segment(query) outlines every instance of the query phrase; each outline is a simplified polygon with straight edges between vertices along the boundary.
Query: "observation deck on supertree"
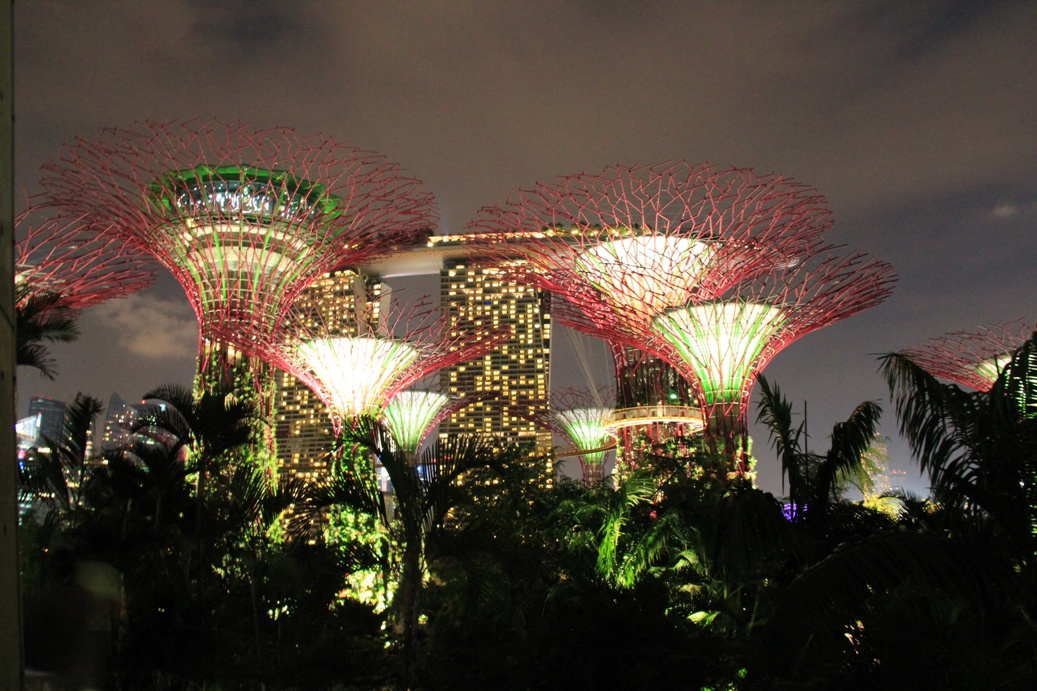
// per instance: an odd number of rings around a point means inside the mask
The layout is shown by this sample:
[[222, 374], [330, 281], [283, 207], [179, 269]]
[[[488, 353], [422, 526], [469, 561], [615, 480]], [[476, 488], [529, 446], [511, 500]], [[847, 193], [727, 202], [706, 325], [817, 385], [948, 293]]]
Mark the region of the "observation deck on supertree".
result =
[[[648, 452], [657, 455], [667, 454], [666, 442], [690, 440], [703, 432], [704, 421], [695, 390], [673, 366], [655, 355], [622, 343], [613, 342], [610, 347], [616, 370], [617, 395], [615, 408], [606, 415], [604, 422], [607, 432], [619, 440], [623, 453], [617, 456], [617, 470], [620, 476], [639, 465], [639, 460]], [[563, 302], [561, 311], [563, 322], [567, 311]], [[682, 443], [676, 449], [681, 453], [688, 443]]]
[[1002, 324], [981, 325], [974, 330], [955, 332], [928, 340], [914, 348], [903, 349], [899, 353], [932, 375], [980, 391], [989, 391], [1014, 352], [1034, 335], [1035, 325], [1022, 319]]
[[294, 299], [323, 273], [389, 253], [397, 246], [422, 242], [438, 217], [430, 193], [382, 157], [320, 136], [306, 138], [287, 128], [253, 130], [242, 124], [211, 121], [163, 124], [143, 122], [130, 129], [106, 129], [97, 141], [78, 140], [64, 147], [59, 158], [44, 165], [42, 183], [51, 203], [123, 242], [127, 249], [149, 253], [181, 282], [200, 325], [200, 373], [204, 384], [206, 368], [218, 361], [228, 371], [235, 357], [224, 352], [223, 344], [248, 351], [242, 336], [272, 338], [283, 326]]
[[21, 309], [34, 299], [46, 298], [53, 309], [81, 310], [114, 298], [126, 296], [145, 288], [153, 282], [157, 267], [143, 253], [129, 251], [120, 240], [111, 234], [86, 225], [81, 219], [50, 215], [44, 210], [31, 208], [19, 215], [16, 223], [19, 233], [25, 234], [15, 245], [15, 272], [16, 306]]
[[523, 265], [501, 261], [520, 278], [562, 297], [553, 317], [580, 331], [656, 355], [677, 369], [695, 389], [713, 449], [722, 440], [725, 453], [737, 463], [737, 474], [747, 474], [746, 406], [755, 377], [778, 351], [804, 334], [882, 302], [891, 291], [895, 276], [890, 265], [855, 252], [840, 257], [823, 241], [832, 219], [825, 200], [813, 188], [773, 175], [760, 175], [748, 170], [679, 162], [647, 167], [611, 167], [599, 175], [576, 175], [514, 195], [503, 205], [483, 209], [468, 228], [485, 232], [525, 232], [534, 237], [516, 249], [527, 260]]

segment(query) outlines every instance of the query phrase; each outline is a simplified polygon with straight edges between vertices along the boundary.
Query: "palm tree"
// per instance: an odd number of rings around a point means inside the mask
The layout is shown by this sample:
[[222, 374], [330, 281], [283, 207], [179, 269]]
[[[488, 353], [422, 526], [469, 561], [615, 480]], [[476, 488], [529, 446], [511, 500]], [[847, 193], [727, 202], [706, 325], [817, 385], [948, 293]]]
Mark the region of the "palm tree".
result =
[[929, 473], [935, 500], [954, 511], [975, 530], [989, 520], [1013, 544], [1017, 558], [1031, 563], [1037, 554], [1037, 339], [1037, 335], [1015, 352], [989, 391], [967, 391], [954, 384], [944, 384], [902, 354], [887, 354], [881, 358], [881, 371], [889, 386], [896, 408], [901, 434], [906, 437], [923, 470]]
[[[1032, 624], [1036, 575], [1034, 567], [1037, 460], [1037, 344], [1033, 339], [1018, 349], [989, 392], [967, 391], [954, 384], [943, 384], [903, 354], [883, 355], [881, 371], [888, 384], [901, 431], [923, 469], [929, 473], [937, 509], [920, 519], [917, 511], [896, 529], [844, 537], [841, 545], [796, 577], [785, 590], [758, 642], [759, 655], [750, 674], [762, 685], [795, 684], [814, 687], [865, 688], [940, 686], [946, 688], [1031, 688], [1037, 676], [1037, 641]], [[778, 438], [785, 466], [801, 464], [797, 433], [791, 430], [781, 394], [765, 385], [766, 421]], [[807, 475], [807, 499], [823, 500]]]
[[76, 313], [65, 306], [62, 296], [56, 293], [48, 292], [32, 294], [24, 287], [19, 287], [16, 303], [16, 364], [35, 368], [40, 371], [41, 375], [53, 380], [56, 376], [55, 363], [46, 343], [70, 342], [78, 339], [79, 331], [76, 322]]
[[[218, 391], [206, 391], [197, 399], [188, 387], [167, 383], [145, 394], [144, 399], [162, 402], [151, 405], [150, 411], [134, 427], [134, 432], [161, 436], [166, 440], [170, 457], [185, 459], [187, 473], [196, 474], [196, 496], [195, 537], [199, 537], [204, 524], [211, 477], [229, 469], [237, 462], [247, 462], [240, 453], [251, 443], [254, 415], [253, 407], [236, 401], [231, 395]], [[185, 566], [185, 576], [191, 573], [193, 552], [200, 564], [205, 540], [196, 540], [195, 550], [190, 550]]]
[[[518, 455], [515, 449], [500, 451], [495, 449], [495, 440], [480, 436], [458, 435], [438, 440], [422, 454], [416, 468], [408, 459], [409, 454], [399, 446], [388, 429], [370, 418], [359, 418], [342, 433], [342, 447], [353, 447], [353, 453], [342, 453], [343, 468], [330, 479], [314, 488], [309, 505], [311, 513], [316, 514], [335, 504], [346, 505], [377, 516], [386, 530], [395, 533], [403, 551], [400, 560], [400, 579], [393, 600], [402, 652], [402, 681], [405, 688], [410, 688], [414, 678], [416, 657], [415, 647], [426, 555], [432, 533], [443, 527], [451, 511], [468, 493], [468, 488], [458, 482], [464, 475], [480, 469], [501, 466], [508, 458]], [[384, 468], [392, 482], [395, 511], [391, 518], [380, 493], [371, 481], [372, 460]]]
[[767, 427], [774, 448], [782, 464], [783, 478], [787, 478], [792, 511], [814, 521], [823, 520], [833, 505], [840, 500], [844, 489], [849, 484], [862, 488], [869, 482], [866, 455], [874, 441], [881, 408], [877, 403], [868, 400], [859, 404], [846, 421], [838, 423], [833, 427], [830, 448], [824, 455], [810, 453], [806, 448], [805, 421], [793, 429], [792, 422], [792, 407], [777, 385], [772, 385], [761, 375], [758, 380], [761, 393], [757, 419]]
[[62, 436], [57, 439], [46, 438], [47, 450], [31, 449], [27, 463], [20, 467], [20, 489], [27, 500], [44, 505], [48, 510], [47, 519], [57, 521], [65, 528], [73, 531], [78, 524], [83, 507], [83, 497], [91, 478], [90, 468], [92, 459], [88, 456], [88, 442], [96, 417], [102, 409], [101, 401], [78, 393], [75, 400], [65, 413]]

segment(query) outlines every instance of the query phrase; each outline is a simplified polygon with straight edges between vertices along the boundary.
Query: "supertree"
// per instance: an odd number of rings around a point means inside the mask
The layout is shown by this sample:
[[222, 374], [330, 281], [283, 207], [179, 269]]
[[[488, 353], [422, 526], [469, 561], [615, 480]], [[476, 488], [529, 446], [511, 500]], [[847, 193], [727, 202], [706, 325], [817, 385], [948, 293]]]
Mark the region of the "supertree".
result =
[[982, 325], [971, 331], [961, 331], [930, 339], [916, 347], [900, 350], [901, 354], [934, 376], [980, 391], [989, 391], [1014, 352], [1033, 336], [1035, 325], [1022, 319], [1002, 324]]
[[47, 343], [73, 341], [78, 335], [77, 321], [81, 310], [113, 298], [128, 295], [149, 285], [154, 279], [156, 266], [137, 253], [127, 251], [115, 239], [93, 230], [78, 219], [55, 216], [53, 210], [30, 207], [15, 220], [22, 238], [15, 245], [14, 267], [17, 364], [37, 368], [44, 377], [54, 378], [56, 373]]
[[[364, 416], [380, 418], [391, 401], [406, 388], [450, 365], [483, 356], [509, 337], [508, 329], [486, 329], [473, 322], [452, 323], [440, 315], [426, 302], [402, 303], [389, 295], [376, 310], [353, 310], [337, 316], [333, 323], [324, 322], [319, 314], [296, 315], [293, 327], [271, 340], [252, 335], [248, 340], [250, 352], [294, 376], [311, 389], [328, 407], [334, 429], [338, 433], [355, 419]], [[445, 405], [449, 402], [425, 398], [427, 404]], [[413, 435], [406, 434], [407, 439], [413, 442]], [[430, 419], [437, 419], [440, 409]]]
[[23, 308], [33, 299], [46, 295], [53, 296], [53, 307], [79, 311], [110, 299], [130, 295], [153, 283], [157, 268], [145, 254], [128, 250], [123, 242], [103, 229], [89, 226], [80, 219], [48, 214], [46, 210], [33, 207], [20, 214], [16, 220], [17, 233], [24, 235], [15, 243], [15, 267], [16, 307]]
[[526, 261], [505, 263], [519, 277], [562, 297], [554, 318], [581, 331], [658, 356], [678, 370], [694, 388], [707, 424], [707, 435], [715, 450], [720, 439], [729, 458], [737, 459], [737, 474], [747, 474], [746, 404], [757, 374], [778, 351], [804, 334], [882, 302], [888, 295], [896, 278], [890, 266], [858, 252], [840, 255], [822, 239], [832, 222], [825, 200], [813, 189], [778, 176], [681, 162], [649, 167], [611, 167], [599, 175], [575, 175], [516, 194], [503, 205], [483, 209], [469, 227], [486, 232], [526, 232], [530, 239], [507, 251], [520, 253]]
[[782, 348], [808, 333], [881, 303], [890, 294], [896, 277], [890, 264], [868, 258], [861, 252], [815, 255], [791, 270], [778, 269], [769, 274], [752, 278], [718, 295], [670, 308], [654, 317], [648, 332], [642, 334], [648, 349], [658, 353], [696, 385], [712, 439], [724, 438], [729, 451], [738, 437], [743, 440], [739, 473], [745, 473], [748, 399], [758, 374]]
[[[607, 432], [619, 440], [623, 454], [617, 458], [617, 471], [621, 476], [637, 467], [641, 458], [648, 452], [658, 455], [665, 452], [664, 445], [672, 440], [683, 441], [701, 434], [704, 428], [704, 421], [695, 389], [675, 367], [656, 355], [620, 342], [613, 342], [610, 346], [615, 367], [617, 391], [615, 408], [606, 415], [604, 421]], [[567, 311], [567, 303], [562, 303], [560, 312], [563, 322]], [[579, 316], [575, 315], [568, 322], [579, 321]]]
[[[402, 303], [389, 294], [375, 304], [337, 314], [328, 320], [318, 310], [293, 316], [293, 326], [275, 338], [248, 338], [252, 354], [272, 363], [304, 384], [327, 406], [335, 436], [341, 440], [347, 428], [362, 419], [385, 419], [410, 463], [415, 463], [424, 432], [462, 404], [433, 395], [406, 396], [404, 390], [449, 365], [484, 356], [511, 335], [506, 329], [490, 330], [473, 323], [452, 323], [425, 302]], [[390, 490], [376, 465], [349, 449], [339, 446], [331, 456], [330, 474], [346, 473], [366, 484], [377, 483], [384, 493]], [[369, 519], [344, 512], [331, 522], [350, 540], [380, 540], [383, 536]], [[409, 421], [400, 418], [404, 407], [409, 408]], [[425, 423], [413, 421], [420, 414], [427, 416]], [[386, 501], [386, 513], [391, 515], [391, 502]], [[391, 401], [404, 396], [394, 407]]]
[[421, 445], [438, 424], [474, 401], [486, 398], [492, 392], [476, 392], [462, 397], [429, 390], [415, 389], [401, 391], [393, 396], [382, 410], [383, 420], [404, 453], [412, 462], [416, 462]]
[[611, 393], [606, 391], [591, 392], [574, 389], [552, 392], [547, 410], [529, 407], [529, 415], [534, 421], [550, 430], [567, 443], [570, 447], [556, 452], [556, 457], [577, 456], [580, 463], [584, 486], [593, 486], [603, 481], [607, 453], [616, 447], [615, 440], [604, 427], [604, 419], [613, 410], [603, 402], [612, 398]]
[[[242, 124], [211, 121], [202, 123], [142, 123], [131, 129], [107, 129], [97, 141], [78, 140], [64, 147], [59, 158], [44, 165], [42, 183], [50, 203], [119, 239], [128, 249], [149, 253], [181, 282], [201, 327], [198, 390], [231, 389], [240, 397], [254, 402], [263, 419], [272, 416], [273, 384], [265, 366], [241, 355], [250, 351], [248, 338], [272, 339], [283, 328], [294, 299], [325, 272], [391, 252], [398, 245], [421, 241], [437, 219], [431, 195], [382, 157], [323, 137], [304, 137], [287, 128], [253, 130]], [[262, 434], [269, 456], [274, 445], [268, 427]]]
[[50, 202], [118, 239], [128, 249], [149, 253], [181, 282], [200, 325], [200, 374], [227, 355], [221, 344], [240, 345], [241, 334], [274, 335], [283, 324], [292, 303], [312, 282], [331, 269], [356, 264], [392, 251], [398, 245], [420, 242], [435, 224], [436, 214], [430, 193], [382, 157], [320, 136], [306, 138], [287, 128], [253, 130], [240, 123], [142, 123], [131, 129], [107, 129], [97, 141], [78, 140], [64, 147], [59, 158], [44, 165], [42, 183]]

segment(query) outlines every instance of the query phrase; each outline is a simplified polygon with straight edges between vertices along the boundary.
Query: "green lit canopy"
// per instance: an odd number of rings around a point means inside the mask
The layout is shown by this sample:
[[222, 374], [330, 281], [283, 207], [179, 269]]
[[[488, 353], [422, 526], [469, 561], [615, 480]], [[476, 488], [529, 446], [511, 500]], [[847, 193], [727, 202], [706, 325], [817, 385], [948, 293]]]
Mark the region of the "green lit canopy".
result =
[[738, 403], [747, 382], [751, 380], [756, 362], [771, 338], [783, 328], [785, 321], [783, 310], [779, 307], [766, 304], [743, 301], [707, 302], [668, 310], [652, 321], [652, 330], [672, 345], [681, 358], [694, 372], [701, 386], [706, 404], [727, 403]]

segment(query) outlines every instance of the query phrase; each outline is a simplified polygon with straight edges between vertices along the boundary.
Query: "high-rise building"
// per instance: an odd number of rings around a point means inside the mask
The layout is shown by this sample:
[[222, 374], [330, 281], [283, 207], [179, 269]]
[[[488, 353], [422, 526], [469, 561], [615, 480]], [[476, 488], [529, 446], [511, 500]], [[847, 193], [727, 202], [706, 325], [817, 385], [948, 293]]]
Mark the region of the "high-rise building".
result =
[[167, 432], [163, 432], [152, 426], [147, 426], [144, 430], [133, 431], [137, 427], [141, 427], [143, 422], [150, 416], [166, 411], [167, 404], [159, 402], [132, 404], [128, 404], [114, 391], [110, 398], [100, 439], [100, 453], [108, 453], [118, 450], [131, 451], [133, 446], [140, 444], [147, 446], [156, 446], [165, 442], [169, 442], [172, 435]]
[[139, 413], [137, 407], [128, 405], [118, 394], [113, 392], [112, 396], [110, 397], [100, 444], [102, 452], [113, 450], [131, 442], [130, 426], [138, 419]]
[[[411, 283], [415, 293], [434, 293], [434, 280], [439, 278], [439, 308], [453, 320], [472, 320], [489, 329], [508, 325], [512, 330], [511, 338], [489, 355], [442, 369], [440, 373], [440, 390], [457, 396], [485, 392], [496, 392], [453, 415], [440, 425], [440, 433], [486, 433], [517, 442], [535, 440], [539, 451], [548, 452], [552, 447], [551, 434], [530, 420], [529, 407], [546, 407], [549, 390], [551, 320], [545, 292], [513, 282], [471, 251], [478, 235], [432, 236], [425, 247], [409, 248], [375, 264], [324, 274], [296, 303], [304, 313], [317, 313], [331, 331], [350, 310], [365, 309], [368, 318], [376, 322], [388, 287], [381, 280], [402, 279]], [[281, 476], [315, 477], [323, 469], [321, 461], [330, 449], [332, 425], [328, 411], [315, 394], [295, 378], [280, 372], [277, 377], [276, 434], [278, 464]]]
[[29, 416], [39, 416], [38, 432], [36, 442], [37, 446], [48, 446], [47, 440], [60, 440], [64, 429], [65, 402], [42, 397], [32, 397], [29, 402]]
[[[290, 374], [279, 372], [277, 378], [276, 429], [277, 457], [280, 476], [314, 479], [325, 466], [323, 461], [331, 449], [332, 433], [332, 422], [326, 406], [308, 387]], [[337, 270], [325, 274], [304, 292], [296, 304], [301, 314], [307, 315], [308, 326], [315, 326], [318, 319], [332, 332], [342, 335], [352, 335], [347, 325], [356, 323], [356, 319], [346, 318], [350, 314], [361, 311], [365, 321], [376, 323], [379, 315], [382, 286], [376, 277], [362, 275], [352, 270]]]
[[[440, 276], [441, 310], [455, 320], [471, 320], [488, 328], [508, 326], [512, 329], [511, 338], [492, 353], [475, 360], [454, 365], [441, 371], [441, 389], [446, 393], [462, 396], [485, 391], [497, 392], [497, 397], [479, 401], [454, 414], [440, 425], [440, 434], [471, 433], [491, 434], [511, 442], [535, 441], [539, 450], [547, 452], [552, 448], [551, 433], [531, 420], [530, 412], [546, 412], [548, 406], [551, 322], [547, 295], [538, 289], [516, 283], [496, 267], [481, 264], [476, 257], [445, 258]], [[442, 236], [432, 239], [442, 246], [464, 242], [464, 236]]]

